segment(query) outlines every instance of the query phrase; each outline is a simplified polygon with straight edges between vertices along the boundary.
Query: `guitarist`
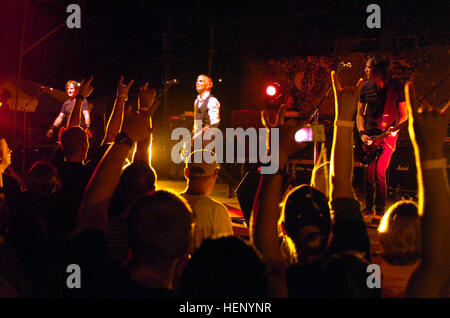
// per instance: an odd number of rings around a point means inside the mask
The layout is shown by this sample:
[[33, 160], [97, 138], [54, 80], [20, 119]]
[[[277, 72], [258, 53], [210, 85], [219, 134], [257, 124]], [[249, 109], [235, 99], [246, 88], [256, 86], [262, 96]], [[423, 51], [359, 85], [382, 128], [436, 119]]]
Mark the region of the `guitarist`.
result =
[[356, 120], [360, 138], [365, 145], [370, 146], [374, 141], [369, 137], [387, 131], [387, 135], [380, 143], [381, 149], [380, 153], [373, 161], [368, 164], [366, 171], [366, 206], [363, 212], [366, 216], [375, 216], [375, 221], [384, 214], [387, 194], [386, 175], [386, 171], [389, 165], [391, 157], [395, 149], [398, 131], [393, 130], [394, 123], [399, 124], [407, 120], [408, 117], [404, 93], [404, 85], [397, 79], [392, 78], [390, 74], [390, 62], [388, 58], [379, 54], [369, 56], [366, 64], [365, 71], [367, 79], [362, 85], [360, 93], [360, 100]]
[[[196, 88], [198, 95], [194, 103], [194, 126], [191, 141], [191, 150], [198, 150], [193, 148], [194, 144], [194, 139], [202, 136], [202, 148], [211, 141], [203, 139], [203, 135], [209, 128], [218, 128], [220, 121], [220, 103], [211, 93], [211, 89], [213, 85], [211, 78], [205, 75], [198, 75], [196, 82]], [[229, 186], [229, 192], [228, 196], [230, 197], [234, 196], [238, 181], [227, 171], [226, 167], [222, 163], [219, 175], [223, 181], [225, 181]]]
[[[66, 91], [69, 98], [63, 103], [61, 110], [50, 129], [48, 130], [46, 135], [48, 138], [52, 138], [56, 130], [60, 125], [64, 123], [63, 127], [67, 126], [68, 120], [65, 121], [65, 118], [68, 118], [71, 113], [77, 99], [79, 93], [80, 83], [73, 80], [69, 80], [66, 84]], [[93, 138], [93, 133], [90, 127], [90, 112], [87, 99], [83, 97], [82, 106], [82, 115], [81, 125], [84, 129], [89, 138]], [[62, 132], [62, 131], [59, 132], [58, 141]]]
[[[220, 121], [220, 104], [218, 100], [211, 93], [211, 89], [213, 85], [212, 79], [205, 75], [198, 75], [196, 83], [196, 89], [199, 95], [197, 97], [194, 103], [194, 121], [193, 138], [197, 137], [198, 135], [203, 133], [209, 128], [218, 128]], [[201, 126], [197, 125], [201, 122]]]

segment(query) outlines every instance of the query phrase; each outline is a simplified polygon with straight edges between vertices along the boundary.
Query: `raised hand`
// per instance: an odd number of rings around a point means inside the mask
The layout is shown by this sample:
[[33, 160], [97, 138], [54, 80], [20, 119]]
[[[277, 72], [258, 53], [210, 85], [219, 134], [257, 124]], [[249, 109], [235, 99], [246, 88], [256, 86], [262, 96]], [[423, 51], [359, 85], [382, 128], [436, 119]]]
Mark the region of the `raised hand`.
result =
[[140, 111], [132, 112], [129, 107], [125, 113], [122, 127], [121, 132], [125, 132], [133, 142], [138, 142], [148, 138], [152, 132], [151, 123], [150, 112]]
[[128, 100], [128, 96], [130, 87], [131, 87], [134, 82], [133, 78], [127, 85], [125, 84], [123, 84], [124, 76], [121, 76], [117, 86], [116, 97], [118, 99]]
[[93, 89], [94, 88], [90, 85], [93, 79], [93, 78], [92, 74], [88, 80], [89, 81], [82, 80], [80, 85], [79, 92], [80, 95], [86, 98], [92, 93]]
[[447, 127], [449, 116], [448, 110], [450, 106], [450, 99], [443, 108], [429, 106], [428, 104], [420, 104], [417, 100], [415, 94], [414, 85], [409, 81], [405, 86], [405, 95], [409, 116], [409, 130], [412, 141], [418, 148], [423, 157], [422, 159], [433, 158], [444, 158], [443, 146], [447, 133]]
[[144, 82], [146, 83], [144, 85], [140, 87], [138, 95], [138, 110], [146, 112], [147, 110], [150, 114], [150, 116], [152, 116], [156, 110], [159, 105], [159, 101], [155, 101], [156, 91], [155, 89], [148, 89], [148, 82]]
[[346, 120], [351, 121], [355, 112], [357, 108], [359, 97], [360, 88], [363, 81], [363, 79], [359, 79], [356, 86], [347, 86], [343, 88], [342, 87], [335, 71], [331, 71], [331, 76], [334, 94], [335, 100], [335, 113], [336, 119], [341, 120]]

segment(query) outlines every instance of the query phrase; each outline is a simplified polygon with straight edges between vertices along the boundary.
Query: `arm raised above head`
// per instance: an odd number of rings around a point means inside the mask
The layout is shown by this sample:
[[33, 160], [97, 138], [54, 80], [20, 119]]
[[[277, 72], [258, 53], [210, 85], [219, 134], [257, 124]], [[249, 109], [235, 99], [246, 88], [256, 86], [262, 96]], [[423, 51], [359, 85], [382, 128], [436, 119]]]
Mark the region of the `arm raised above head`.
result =
[[130, 140], [131, 144], [124, 142], [115, 142], [107, 151], [95, 170], [86, 188], [80, 209], [74, 232], [77, 233], [87, 229], [94, 228], [106, 232], [107, 228], [107, 209], [112, 195], [118, 184], [126, 156], [135, 142], [139, 142], [147, 138], [151, 134], [150, 119], [149, 112], [134, 113], [128, 112], [125, 116], [121, 132], [125, 138]]
[[335, 102], [335, 124], [331, 157], [330, 182], [330, 196], [331, 200], [341, 197], [346, 197], [355, 198], [352, 184], [353, 168], [353, 150], [352, 146], [353, 138], [353, 130], [352, 119], [357, 108], [362, 80], [361, 78], [355, 87], [349, 87], [349, 86], [342, 88], [335, 72], [331, 73]]
[[117, 86], [115, 99], [111, 113], [106, 128], [105, 135], [102, 141], [102, 145], [104, 145], [113, 142], [115, 137], [120, 131], [123, 119], [124, 111], [125, 104], [128, 99], [129, 90], [134, 81], [132, 80], [127, 84], [123, 84], [124, 77], [121, 76]]
[[410, 279], [407, 288], [407, 297], [447, 297], [450, 283], [450, 255], [448, 251], [450, 244], [450, 199], [447, 172], [448, 164], [443, 151], [444, 141], [447, 135], [447, 131], [449, 115], [449, 102], [441, 109], [424, 104], [419, 105], [415, 96], [412, 82], [405, 85], [405, 94], [409, 117], [409, 131], [415, 154], [417, 168], [418, 196], [419, 215], [422, 215], [421, 221], [422, 257], [421, 263]]

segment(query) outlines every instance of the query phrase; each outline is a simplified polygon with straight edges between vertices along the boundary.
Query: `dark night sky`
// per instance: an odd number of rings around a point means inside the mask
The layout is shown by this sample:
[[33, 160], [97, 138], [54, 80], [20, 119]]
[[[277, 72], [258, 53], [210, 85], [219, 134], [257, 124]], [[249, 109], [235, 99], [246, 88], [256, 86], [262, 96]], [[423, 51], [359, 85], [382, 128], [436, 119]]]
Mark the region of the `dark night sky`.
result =
[[[389, 33], [400, 35], [420, 35], [428, 41], [441, 40], [448, 42], [448, 1], [378, 1], [382, 8], [383, 29], [379, 30], [369, 30], [365, 27], [366, 7], [372, 1], [160, 1], [79, 0], [82, 6], [82, 29], [62, 28], [26, 55], [23, 62], [23, 78], [62, 89], [66, 81], [94, 75], [93, 85], [95, 90], [90, 99], [99, 113], [111, 109], [117, 79], [123, 74], [127, 79], [134, 78], [136, 82], [131, 95], [135, 95], [139, 84], [147, 80], [154, 86], [160, 87], [164, 77], [164, 62], [156, 59], [165, 55], [161, 35], [170, 29], [175, 35], [172, 39], [172, 56], [178, 60], [171, 64], [169, 78], [180, 78], [181, 84], [173, 88], [170, 94], [170, 113], [177, 114], [191, 109], [195, 97], [194, 82], [198, 73], [207, 73], [209, 40], [211, 21], [215, 26], [213, 72], [212, 76], [216, 83], [214, 91], [224, 106], [225, 121], [230, 116], [229, 109], [239, 109], [239, 91], [242, 62], [249, 58], [255, 59], [274, 58], [282, 56], [321, 53], [328, 54], [333, 42], [339, 38], [353, 36], [370, 38]], [[25, 0], [0, 0], [0, 79], [16, 74], [24, 4]], [[76, 0], [29, 0], [25, 41], [25, 49], [67, 18], [66, 6]], [[218, 78], [224, 79], [222, 84], [217, 83]], [[132, 96], [130, 102], [136, 102]]]

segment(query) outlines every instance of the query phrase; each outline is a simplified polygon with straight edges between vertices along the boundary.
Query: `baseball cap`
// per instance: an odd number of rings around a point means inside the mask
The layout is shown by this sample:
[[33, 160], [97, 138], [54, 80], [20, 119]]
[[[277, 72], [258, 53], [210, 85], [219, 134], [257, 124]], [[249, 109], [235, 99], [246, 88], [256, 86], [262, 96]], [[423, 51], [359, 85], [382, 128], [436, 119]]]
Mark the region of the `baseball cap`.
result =
[[328, 201], [323, 193], [316, 189], [308, 185], [300, 185], [290, 190], [284, 202], [284, 218], [282, 224], [287, 233], [292, 237], [301, 228], [308, 225], [316, 226], [322, 229], [324, 233], [328, 233], [331, 225], [330, 213]]
[[[186, 164], [190, 177], [197, 177], [197, 178], [210, 176], [218, 169], [220, 169], [220, 165], [217, 163], [217, 159], [213, 151], [202, 149], [201, 150], [197, 150], [191, 153]], [[212, 162], [209, 163], [205, 160], [208, 158], [212, 158]], [[200, 154], [197, 152], [203, 152]]]

